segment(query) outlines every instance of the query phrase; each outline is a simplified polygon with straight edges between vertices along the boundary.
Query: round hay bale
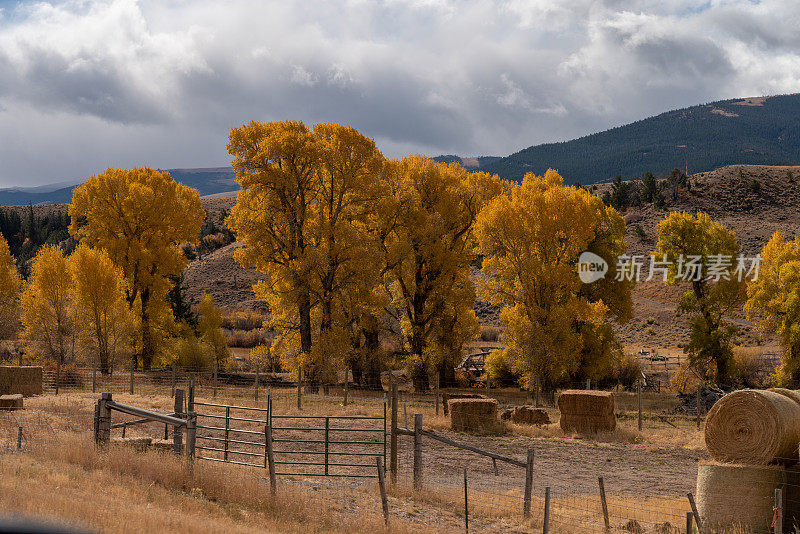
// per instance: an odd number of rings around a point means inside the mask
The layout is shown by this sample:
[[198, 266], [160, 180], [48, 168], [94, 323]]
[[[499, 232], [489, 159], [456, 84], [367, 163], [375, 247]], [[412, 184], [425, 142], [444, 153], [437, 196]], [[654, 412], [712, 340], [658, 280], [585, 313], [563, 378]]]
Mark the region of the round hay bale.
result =
[[795, 390], [791, 390], [784, 388], [769, 388], [768, 391], [778, 393], [787, 397], [791, 399], [800, 404], [800, 392]]
[[781, 484], [783, 469], [779, 466], [752, 466], [733, 464], [720, 464], [712, 462], [701, 461], [698, 467], [696, 502], [699, 514], [704, 524], [714, 527], [732, 527], [736, 526], [762, 530], [771, 530], [770, 526], [773, 517], [774, 489]]
[[705, 438], [706, 446], [712, 458], [720, 462], [759, 465], [767, 464], [775, 461], [796, 462], [798, 457], [798, 444], [800, 440], [800, 405], [787, 395], [772, 391], [740, 390], [727, 395], [717, 402], [709, 412], [705, 427]]
[[452, 399], [448, 401], [450, 413], [452, 430], [476, 433], [492, 433], [497, 431], [498, 427], [497, 412], [498, 402], [494, 399], [483, 398], [481, 399]]

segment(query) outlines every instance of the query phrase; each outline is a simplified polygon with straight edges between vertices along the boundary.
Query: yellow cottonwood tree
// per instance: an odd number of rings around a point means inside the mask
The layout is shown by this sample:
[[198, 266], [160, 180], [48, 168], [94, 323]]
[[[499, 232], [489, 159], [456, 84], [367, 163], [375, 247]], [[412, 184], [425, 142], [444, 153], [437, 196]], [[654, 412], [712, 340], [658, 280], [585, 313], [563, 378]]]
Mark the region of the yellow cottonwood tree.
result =
[[[724, 316], [730, 313], [742, 303], [746, 294], [746, 283], [734, 274], [740, 249], [735, 233], [720, 223], [714, 222], [707, 213], [699, 212], [694, 216], [684, 212], [673, 212], [657, 225], [658, 242], [654, 253], [658, 259], [665, 258], [670, 263], [667, 284], [677, 284], [683, 281], [689, 282], [691, 289], [685, 293], [678, 307], [678, 311], [689, 314], [690, 340], [684, 349], [689, 355], [689, 364], [697, 367], [714, 366], [716, 383], [727, 384], [731, 379], [733, 356], [733, 340], [738, 328], [724, 320]], [[721, 265], [723, 259], [731, 263], [728, 270], [728, 276], [714, 280], [709, 276], [711, 265]]]
[[[469, 175], [459, 164], [446, 165], [422, 156], [410, 156], [390, 164], [387, 170], [393, 193], [395, 211], [386, 220], [383, 243], [389, 282], [387, 286], [410, 346], [411, 356], [409, 362], [415, 389], [428, 390], [430, 370], [442, 363], [442, 353], [430, 346], [437, 329], [449, 323], [443, 318], [446, 311], [452, 321], [474, 323], [474, 291], [468, 282], [469, 262], [473, 253], [471, 233], [475, 219], [485, 201], [487, 187], [471, 188]], [[463, 331], [472, 331], [473, 327], [463, 327]], [[449, 363], [443, 368], [450, 369]]]
[[11, 254], [7, 242], [0, 233], [0, 338], [5, 338], [11, 336], [16, 329], [19, 318], [19, 303], [21, 282], [16, 267], [14, 259]]
[[[537, 381], [546, 394], [551, 394], [557, 382], [566, 378], [580, 369], [586, 348], [585, 329], [600, 329], [609, 315], [609, 306], [583, 288], [576, 268], [579, 255], [604, 240], [617, 244], [608, 250], [617, 250], [624, 237], [624, 223], [613, 208], [606, 209], [597, 197], [577, 187], [565, 187], [560, 175], [551, 168], [542, 177], [528, 173], [519, 184], [509, 185], [509, 194], [496, 197], [479, 214], [476, 224], [476, 233], [483, 259], [482, 290], [492, 303], [505, 305], [501, 314], [509, 343], [502, 359], [520, 377], [524, 387], [533, 390]], [[497, 355], [493, 355], [493, 363], [498, 366]]]
[[182, 242], [196, 243], [205, 216], [197, 190], [175, 182], [167, 172], [161, 172], [145, 167], [126, 170], [112, 168], [91, 177], [74, 191], [69, 211], [71, 218], [70, 232], [83, 242], [106, 251], [112, 260], [122, 271], [126, 280], [126, 299], [130, 309], [137, 312], [140, 331], [139, 344], [142, 365], [146, 370], [152, 366], [155, 350], [157, 321], [171, 316], [165, 298], [170, 287], [169, 276], [179, 275], [188, 261], [178, 248]]
[[76, 323], [79, 343], [92, 361], [99, 363], [99, 368], [102, 373], [109, 373], [111, 365], [119, 357], [132, 351], [130, 342], [134, 327], [134, 319], [126, 301], [125, 282], [122, 272], [111, 260], [105, 251], [98, 249], [92, 249], [82, 243], [67, 260], [72, 282], [70, 300], [75, 309]]
[[[234, 158], [232, 163], [241, 190], [226, 222], [237, 234], [237, 239], [245, 245], [235, 252], [235, 259], [245, 268], [254, 267], [266, 275], [266, 279], [253, 286], [257, 296], [269, 302], [274, 324], [281, 330], [277, 342], [282, 345], [286, 335], [299, 340], [299, 353], [310, 359], [312, 344], [311, 310], [313, 306], [310, 281], [312, 268], [305, 251], [310, 245], [309, 226], [316, 194], [314, 175], [319, 167], [320, 152], [317, 140], [303, 123], [290, 121], [262, 123], [254, 121], [230, 131], [228, 151]], [[287, 309], [294, 302], [293, 310]]]
[[75, 318], [70, 299], [72, 282], [67, 261], [59, 247], [54, 245], [44, 245], [34, 258], [29, 283], [22, 294], [22, 320], [25, 338], [30, 341], [34, 353], [40, 357], [53, 360], [57, 367], [57, 384], [60, 377], [61, 366], [74, 357], [75, 339]]
[[216, 362], [218, 368], [223, 368], [230, 355], [230, 351], [228, 347], [227, 340], [222, 330], [221, 326], [223, 321], [221, 312], [214, 302], [213, 297], [209, 294], [203, 292], [199, 308], [200, 314], [199, 328], [203, 341], [208, 344]]
[[744, 307], [750, 320], [760, 319], [759, 328], [766, 333], [777, 333], [784, 350], [782, 361], [777, 371], [777, 382], [783, 386], [797, 388], [800, 384], [800, 238], [796, 237], [792, 240], [788, 240], [781, 234], [776, 232], [761, 251], [761, 263], [758, 278], [749, 283], [747, 289], [748, 299]]
[[312, 382], [329, 381], [343, 364], [350, 342], [347, 322], [343, 314], [336, 312], [336, 302], [343, 294], [374, 285], [380, 278], [381, 258], [372, 227], [387, 190], [382, 180], [383, 158], [375, 143], [352, 128], [336, 124], [319, 124], [310, 131], [302, 122], [252, 123], [231, 130], [229, 147], [241, 189], [227, 222], [246, 246], [236, 251], [236, 258], [243, 266], [256, 268], [268, 276], [254, 287], [258, 296], [268, 301], [272, 314], [272, 323], [279, 331], [271, 352], [280, 355], [288, 368], [303, 366], [306, 377]]

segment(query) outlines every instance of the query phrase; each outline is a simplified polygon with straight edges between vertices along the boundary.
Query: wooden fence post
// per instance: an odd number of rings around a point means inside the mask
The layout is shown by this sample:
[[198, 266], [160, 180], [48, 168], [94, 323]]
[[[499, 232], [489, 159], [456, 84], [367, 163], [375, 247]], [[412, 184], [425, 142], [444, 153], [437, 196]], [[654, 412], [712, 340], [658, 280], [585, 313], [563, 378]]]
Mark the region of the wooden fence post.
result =
[[276, 495], [276, 476], [274, 456], [271, 420], [265, 427], [265, 443], [270, 483], [270, 492], [273, 497]]
[[23, 426], [18, 426], [17, 445], [17, 449], [19, 452], [22, 448]]
[[257, 365], [255, 371], [254, 392], [254, 399], [257, 403], [258, 400], [259, 392], [259, 368]]
[[171, 396], [175, 397], [176, 387], [176, 365], [174, 362], [171, 367]]
[[609, 516], [603, 477], [598, 477], [600, 495], [605, 527], [606, 531], [610, 530], [610, 525]]
[[642, 422], [642, 384], [640, 379], [637, 383], [637, 392], [638, 414], [638, 430], [641, 431], [643, 427]]
[[189, 387], [187, 403], [187, 412], [194, 412], [194, 398], [195, 394], [194, 387], [194, 378], [190, 377], [189, 383]]
[[529, 518], [530, 514], [533, 479], [534, 455], [534, 450], [529, 448], [527, 452], [526, 473], [524, 493], [523, 514], [525, 518]]
[[414, 490], [418, 491], [422, 489], [422, 434], [423, 418], [422, 414], [414, 414], [414, 452], [413, 475], [413, 484]]
[[187, 415], [187, 428], [186, 451], [186, 456], [190, 459], [195, 459], [196, 430], [197, 420], [197, 414], [193, 412], [189, 412]]
[[385, 485], [383, 462], [381, 456], [376, 456], [376, 462], [378, 481], [379, 488], [381, 497], [382, 507], [385, 523], [388, 527], [389, 521], [389, 517], [388, 500]]
[[586, 390], [591, 390], [591, 379], [587, 378], [586, 381]]
[[782, 530], [783, 520], [783, 505], [782, 492], [781, 488], [775, 488], [774, 493], [774, 499], [775, 499], [773, 508], [774, 512], [774, 534], [783, 534], [783, 528]]
[[297, 409], [302, 411], [302, 403], [301, 399], [302, 395], [302, 366], [298, 366], [297, 375]]
[[690, 491], [687, 495], [690, 505], [697, 527], [698, 534], [702, 534], [702, 525], [701, 521], [696, 505], [693, 495]]
[[344, 394], [343, 405], [346, 407], [348, 404], [348, 393], [349, 371], [349, 367], [345, 367], [344, 388]]
[[134, 355], [131, 362], [130, 377], [129, 392], [132, 396], [134, 393], [134, 371], [137, 363], [136, 356]]
[[[175, 417], [183, 419], [184, 417], [184, 389], [175, 389], [174, 394], [174, 409]], [[174, 454], [181, 455], [183, 451], [183, 429], [177, 426], [173, 428], [173, 450]]]
[[56, 369], [55, 390], [55, 395], [59, 395], [60, 375], [60, 371], [61, 363], [60, 358], [58, 358], [56, 364]]
[[491, 384], [491, 378], [488, 369], [486, 371], [486, 396], [488, 397], [490, 392]]
[[448, 394], [446, 393], [442, 393], [442, 398], [443, 412], [444, 416], [448, 416], [449, 415]]
[[686, 515], [686, 534], [693, 534], [693, 513], [691, 512], [687, 512]]
[[111, 393], [102, 393], [101, 398], [98, 402], [98, 443], [102, 444], [106, 444], [110, 441], [111, 417], [110, 410], [107, 405], [107, 401], [113, 401]]
[[92, 363], [92, 393], [96, 393], [96, 381], [97, 361], [97, 357], [95, 356]]
[[435, 394], [435, 413], [438, 417], [439, 414], [440, 402], [439, 394], [440, 396], [440, 374], [438, 371], [436, 375]]
[[398, 443], [397, 439], [398, 435], [398, 402], [397, 385], [392, 374], [390, 375], [391, 393], [391, 422], [390, 445], [390, 461], [391, 483], [396, 484], [397, 480], [398, 458]]
[[217, 397], [218, 377], [218, 365], [215, 361], [213, 371], [213, 397], [215, 398]]
[[408, 429], [407, 407], [407, 405], [405, 395], [403, 395], [403, 404], [404, 424], [404, 429]]
[[468, 520], [469, 514], [468, 504], [467, 477], [467, 470], [465, 467], [463, 471], [464, 477], [464, 500], [465, 522], [465, 532], [468, 534], [469, 530], [469, 518]]
[[544, 516], [543, 519], [543, 534], [549, 534], [550, 505], [550, 488], [549, 486], [545, 488]]

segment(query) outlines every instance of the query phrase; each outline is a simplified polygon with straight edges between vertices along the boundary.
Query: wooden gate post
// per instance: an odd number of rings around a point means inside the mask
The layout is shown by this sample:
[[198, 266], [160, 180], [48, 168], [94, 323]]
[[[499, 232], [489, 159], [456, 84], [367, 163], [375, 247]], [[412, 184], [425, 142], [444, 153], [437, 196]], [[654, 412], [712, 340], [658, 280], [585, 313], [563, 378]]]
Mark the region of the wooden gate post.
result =
[[525, 518], [529, 518], [530, 514], [533, 479], [534, 455], [534, 450], [529, 448], [527, 452], [526, 473], [525, 486], [524, 491], [523, 514]]
[[[183, 419], [184, 417], [184, 389], [174, 389], [174, 409], [175, 417]], [[176, 426], [173, 429], [173, 452], [177, 455], [181, 455], [183, 451], [183, 429]]]
[[693, 513], [691, 512], [687, 512], [686, 515], [686, 534], [693, 534]]
[[194, 386], [194, 378], [190, 376], [189, 382], [189, 386], [187, 402], [187, 412], [194, 412], [194, 399], [195, 395]]
[[398, 458], [398, 442], [397, 438], [398, 434], [398, 402], [397, 385], [392, 374], [390, 375], [391, 393], [391, 422], [390, 445], [390, 461], [391, 483], [396, 484], [397, 480]]
[[422, 414], [414, 414], [414, 447], [413, 480], [413, 484], [414, 490], [418, 491], [422, 489], [422, 434], [423, 418]]

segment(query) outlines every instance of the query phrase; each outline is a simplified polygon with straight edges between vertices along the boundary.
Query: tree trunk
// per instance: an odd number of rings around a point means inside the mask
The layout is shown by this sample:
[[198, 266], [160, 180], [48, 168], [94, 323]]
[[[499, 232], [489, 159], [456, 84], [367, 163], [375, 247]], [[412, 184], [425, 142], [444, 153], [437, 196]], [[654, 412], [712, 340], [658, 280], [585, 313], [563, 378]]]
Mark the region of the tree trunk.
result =
[[152, 365], [155, 349], [150, 322], [149, 306], [150, 292], [149, 288], [141, 291], [141, 304], [142, 308], [141, 313], [141, 335], [142, 339], [141, 360], [143, 370], [150, 370]]

